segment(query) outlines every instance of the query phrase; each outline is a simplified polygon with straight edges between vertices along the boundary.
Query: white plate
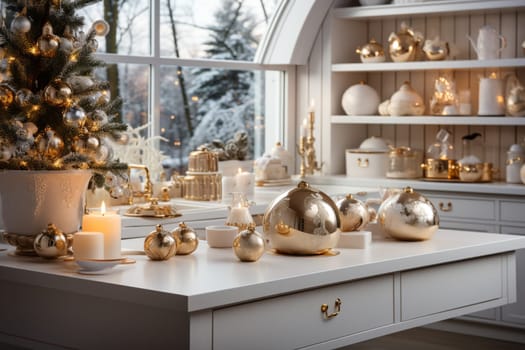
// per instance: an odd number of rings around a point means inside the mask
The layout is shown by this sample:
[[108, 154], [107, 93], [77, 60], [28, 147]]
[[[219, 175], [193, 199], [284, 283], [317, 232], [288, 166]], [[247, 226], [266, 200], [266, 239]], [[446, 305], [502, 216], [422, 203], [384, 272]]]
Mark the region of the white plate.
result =
[[119, 264], [123, 261], [123, 258], [117, 258], [115, 259], [97, 259], [75, 260], [75, 261], [80, 267], [82, 272], [92, 272], [110, 269]]

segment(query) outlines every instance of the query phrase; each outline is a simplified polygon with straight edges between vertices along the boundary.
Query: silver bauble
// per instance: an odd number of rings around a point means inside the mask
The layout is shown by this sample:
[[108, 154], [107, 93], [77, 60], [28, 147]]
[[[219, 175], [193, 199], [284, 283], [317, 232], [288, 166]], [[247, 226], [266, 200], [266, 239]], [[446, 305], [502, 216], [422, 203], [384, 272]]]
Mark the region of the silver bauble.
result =
[[439, 224], [439, 217], [436, 209], [432, 203], [422, 195], [413, 191], [411, 187], [407, 187], [402, 191], [391, 195], [383, 201], [378, 210], [378, 221], [383, 231], [394, 239], [413, 241], [430, 239], [434, 233], [438, 230]]
[[251, 224], [247, 229], [242, 231], [234, 238], [233, 243], [233, 248], [234, 252], [240, 261], [247, 262], [254, 262], [258, 260], [264, 253], [265, 249], [265, 243], [263, 238], [255, 229], [255, 225]]
[[81, 128], [84, 124], [86, 120], [86, 114], [84, 110], [84, 109], [79, 106], [75, 105], [71, 105], [64, 113], [63, 120], [66, 125], [72, 127], [77, 128]]
[[174, 229], [171, 233], [177, 241], [177, 255], [185, 255], [190, 254], [196, 250], [198, 246], [199, 242], [198, 236], [192, 228], [187, 226], [184, 222], [180, 222], [178, 227]]
[[15, 18], [12, 21], [10, 27], [11, 32], [16, 33], [14, 34], [26, 33], [30, 31], [31, 29], [31, 23], [28, 18], [24, 15], [20, 14], [17, 14]]
[[95, 110], [97, 111], [92, 112], [90, 116], [93, 122], [93, 123], [97, 125], [97, 129], [101, 129], [100, 128], [108, 123], [109, 119], [107, 115], [104, 111], [100, 110]]
[[46, 229], [36, 236], [33, 244], [35, 252], [40, 256], [46, 258], [56, 258], [62, 256], [67, 255], [68, 249], [68, 244], [66, 236], [55, 225], [50, 223]]
[[156, 230], [147, 235], [144, 242], [144, 250], [146, 254], [150, 259], [155, 260], [166, 260], [172, 257], [176, 254], [177, 246], [177, 242], [175, 238], [170, 234], [170, 232], [163, 229], [161, 224], [156, 225]]
[[93, 87], [94, 86], [94, 82], [91, 77], [87, 76], [79, 76], [75, 75], [67, 79], [67, 82], [71, 87], [75, 93], [78, 93], [83, 92]]
[[112, 158], [113, 154], [113, 151], [111, 147], [107, 144], [101, 144], [96, 151], [96, 152], [94, 157], [97, 162], [102, 163], [106, 162], [107, 161]]
[[263, 227], [265, 238], [272, 248], [281, 253], [302, 255], [326, 253], [337, 246], [340, 235], [340, 218], [338, 210], [333, 200], [323, 192], [312, 188], [305, 182], [301, 181], [298, 186], [280, 195], [272, 201], [266, 210], [263, 219]]
[[121, 198], [125, 195], [125, 191], [121, 186], [117, 185], [117, 186], [112, 187], [109, 189], [109, 193], [112, 198], [117, 199]]
[[29, 106], [32, 98], [33, 98], [33, 94], [31, 90], [26, 88], [22, 88], [16, 92], [15, 99], [16, 103], [21, 107], [25, 107]]
[[50, 83], [44, 90], [44, 100], [48, 103], [55, 106], [62, 106], [68, 104], [70, 99], [72, 95], [72, 90], [70, 86], [66, 83], [58, 79]]
[[90, 150], [95, 150], [100, 146], [100, 142], [99, 139], [93, 136], [90, 136], [86, 141], [86, 148], [88, 148]]
[[358, 231], [364, 228], [368, 224], [369, 220], [369, 213], [368, 206], [361, 201], [355, 198], [350, 193], [346, 197], [336, 202], [341, 218], [341, 231], [345, 232]]

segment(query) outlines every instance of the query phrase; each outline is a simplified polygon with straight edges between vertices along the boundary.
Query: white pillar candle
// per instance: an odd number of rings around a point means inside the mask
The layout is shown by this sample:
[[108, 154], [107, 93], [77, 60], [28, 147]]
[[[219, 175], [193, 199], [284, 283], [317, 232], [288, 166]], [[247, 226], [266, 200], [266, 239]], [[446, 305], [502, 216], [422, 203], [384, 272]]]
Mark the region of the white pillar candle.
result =
[[241, 192], [247, 194], [253, 194], [254, 190], [255, 182], [255, 173], [243, 172], [239, 167], [239, 171], [236, 176], [236, 190], [237, 192]]
[[225, 199], [230, 197], [228, 197], [232, 192], [237, 192], [236, 185], [236, 177], [234, 176], [223, 176], [222, 179], [222, 197]]
[[87, 231], [102, 232], [104, 235], [104, 259], [115, 259], [121, 257], [121, 217], [114, 212], [106, 212], [104, 203], [102, 203], [100, 212], [92, 213], [83, 216], [82, 225], [82, 230]]
[[86, 232], [82, 231], [74, 234], [73, 241], [73, 245], [72, 245], [74, 256], [76, 260], [97, 259], [104, 259], [104, 234], [101, 232]]

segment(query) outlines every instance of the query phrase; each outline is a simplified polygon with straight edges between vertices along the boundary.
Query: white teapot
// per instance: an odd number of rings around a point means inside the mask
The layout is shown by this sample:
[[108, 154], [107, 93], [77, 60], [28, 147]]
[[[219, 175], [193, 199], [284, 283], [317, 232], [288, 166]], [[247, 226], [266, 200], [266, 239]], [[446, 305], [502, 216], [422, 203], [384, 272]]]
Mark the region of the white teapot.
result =
[[480, 28], [476, 44], [475, 44], [473, 39], [467, 35], [467, 37], [470, 41], [472, 45], [478, 56], [479, 60], [493, 59], [497, 59], [499, 54], [506, 46], [506, 39], [493, 28], [489, 25], [485, 25]]

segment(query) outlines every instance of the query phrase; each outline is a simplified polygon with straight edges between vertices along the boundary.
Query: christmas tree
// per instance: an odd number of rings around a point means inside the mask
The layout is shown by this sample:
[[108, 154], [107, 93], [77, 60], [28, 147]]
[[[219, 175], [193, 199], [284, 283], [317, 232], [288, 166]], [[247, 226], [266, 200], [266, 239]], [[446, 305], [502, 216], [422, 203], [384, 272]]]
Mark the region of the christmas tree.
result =
[[2, 16], [0, 26], [0, 169], [41, 170], [92, 169], [101, 174], [108, 170], [116, 171], [126, 169], [127, 165], [112, 159], [113, 154], [109, 140], [118, 140], [127, 128], [121, 121], [120, 112], [122, 101], [118, 98], [109, 97], [109, 82], [95, 78], [94, 69], [105, 66], [103, 62], [93, 56], [98, 46], [96, 37], [106, 35], [110, 27], [104, 20], [95, 21], [87, 31], [83, 32], [84, 18], [74, 12], [100, 0], [8, 0], [2, 2]]

